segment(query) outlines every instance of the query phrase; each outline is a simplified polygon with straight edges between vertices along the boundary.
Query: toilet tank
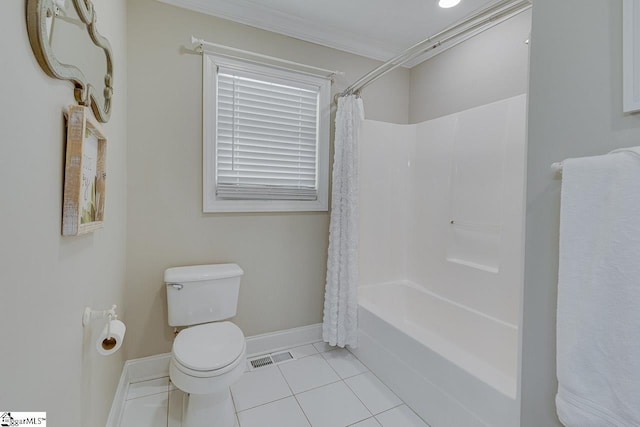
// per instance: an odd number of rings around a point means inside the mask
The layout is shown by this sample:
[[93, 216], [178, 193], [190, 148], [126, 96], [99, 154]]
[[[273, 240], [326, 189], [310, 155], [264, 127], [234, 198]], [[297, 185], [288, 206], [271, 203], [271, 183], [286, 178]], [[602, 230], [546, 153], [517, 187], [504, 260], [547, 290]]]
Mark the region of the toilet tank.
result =
[[236, 316], [240, 280], [244, 271], [236, 264], [212, 264], [170, 268], [165, 270], [164, 277], [167, 290], [168, 322], [170, 326], [186, 326], [223, 320]]

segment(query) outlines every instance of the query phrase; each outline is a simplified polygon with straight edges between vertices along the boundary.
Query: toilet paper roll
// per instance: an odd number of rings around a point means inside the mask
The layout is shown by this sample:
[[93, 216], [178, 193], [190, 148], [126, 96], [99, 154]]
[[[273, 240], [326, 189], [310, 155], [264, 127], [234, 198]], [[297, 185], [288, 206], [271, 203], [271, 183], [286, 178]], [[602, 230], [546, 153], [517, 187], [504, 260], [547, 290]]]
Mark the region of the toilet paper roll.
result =
[[110, 320], [100, 334], [96, 343], [96, 347], [99, 354], [106, 356], [115, 353], [121, 347], [126, 331], [126, 327], [124, 323], [119, 320]]

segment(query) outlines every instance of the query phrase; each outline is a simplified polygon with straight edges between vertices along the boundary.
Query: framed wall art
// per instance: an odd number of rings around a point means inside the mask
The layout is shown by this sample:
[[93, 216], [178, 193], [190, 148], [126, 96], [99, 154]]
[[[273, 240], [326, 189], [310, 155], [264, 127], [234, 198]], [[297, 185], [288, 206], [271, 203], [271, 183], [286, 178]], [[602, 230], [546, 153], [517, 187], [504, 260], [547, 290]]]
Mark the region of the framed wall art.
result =
[[106, 159], [106, 147], [107, 139], [96, 120], [92, 116], [89, 109], [83, 106], [73, 105], [68, 107], [67, 118], [67, 139], [64, 186], [63, 207], [62, 236], [73, 236], [88, 233], [103, 227], [105, 203]]

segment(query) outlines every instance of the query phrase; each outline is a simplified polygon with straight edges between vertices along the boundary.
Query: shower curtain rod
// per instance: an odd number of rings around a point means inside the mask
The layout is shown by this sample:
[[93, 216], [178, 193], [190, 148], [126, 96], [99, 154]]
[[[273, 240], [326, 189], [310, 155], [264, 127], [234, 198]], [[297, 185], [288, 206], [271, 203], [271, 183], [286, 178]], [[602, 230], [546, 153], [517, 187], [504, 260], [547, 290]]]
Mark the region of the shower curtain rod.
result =
[[359, 95], [362, 89], [383, 76], [414, 58], [438, 47], [456, 38], [479, 29], [485, 25], [502, 18], [507, 18], [531, 8], [531, 0], [500, 0], [486, 7], [422, 41], [412, 46], [360, 78], [342, 92], [335, 98], [354, 94]]
[[[337, 75], [344, 75], [345, 73], [341, 71], [330, 70], [309, 65], [287, 60], [280, 58], [240, 49], [224, 45], [210, 42], [191, 36], [191, 44], [197, 46], [203, 53], [206, 46], [238, 53], [244, 56], [251, 56], [255, 58], [289, 66], [294, 66], [300, 68], [305, 68], [308, 70], [312, 70], [315, 74], [319, 73], [327, 78], [332, 78]], [[250, 59], [230, 55], [215, 51], [213, 53], [231, 58], [248, 60]], [[275, 66], [272, 64], [253, 60], [249, 60], [252, 62], [263, 63], [261, 64]]]

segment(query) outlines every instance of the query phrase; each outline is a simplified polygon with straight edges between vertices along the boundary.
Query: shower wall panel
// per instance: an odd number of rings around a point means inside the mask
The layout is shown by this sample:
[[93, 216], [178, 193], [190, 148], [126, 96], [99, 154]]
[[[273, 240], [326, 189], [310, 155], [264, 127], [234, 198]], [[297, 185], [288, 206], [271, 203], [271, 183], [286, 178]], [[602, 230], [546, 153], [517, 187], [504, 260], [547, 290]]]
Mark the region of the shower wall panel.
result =
[[409, 154], [415, 144], [416, 128], [412, 125], [402, 125], [366, 120], [363, 125], [359, 150], [360, 195], [359, 200], [359, 236], [360, 284], [395, 282], [406, 277], [408, 243], [407, 238], [409, 215], [408, 209], [410, 192], [409, 179]]
[[522, 95], [425, 122], [417, 124], [417, 136], [410, 177], [408, 259], [407, 278], [441, 296], [500, 320], [514, 325], [518, 325], [522, 267], [522, 243], [526, 96]]
[[360, 285], [367, 285], [407, 279], [451, 301], [511, 325], [518, 325], [522, 277], [522, 234], [523, 229], [526, 95], [521, 95], [414, 125], [402, 125], [365, 121], [360, 146]]

